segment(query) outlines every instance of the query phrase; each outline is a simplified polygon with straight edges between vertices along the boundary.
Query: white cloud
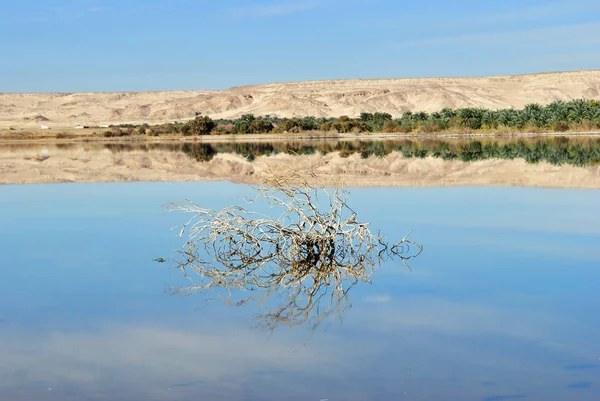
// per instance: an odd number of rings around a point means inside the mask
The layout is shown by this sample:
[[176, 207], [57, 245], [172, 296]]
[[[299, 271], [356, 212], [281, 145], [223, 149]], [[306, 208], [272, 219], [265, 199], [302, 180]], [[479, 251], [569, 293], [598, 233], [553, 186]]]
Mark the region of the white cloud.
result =
[[138, 394], [142, 400], [164, 399], [164, 392], [171, 388], [179, 396], [183, 396], [182, 392], [219, 388], [232, 392], [242, 391], [247, 381], [260, 372], [280, 371], [301, 373], [311, 371], [320, 376], [327, 376], [331, 364], [344, 358], [343, 354], [328, 347], [322, 348], [308, 344], [298, 351], [298, 345], [292, 338], [268, 337], [263, 333], [229, 327], [219, 332], [213, 332], [208, 329], [190, 330], [148, 325], [142, 326], [121, 325], [105, 327], [92, 331], [67, 331], [41, 334], [17, 328], [8, 329], [0, 337], [0, 393], [5, 394], [24, 389], [28, 391], [34, 387], [53, 388], [57, 393], [66, 389], [90, 391], [110, 396], [111, 389]]
[[242, 15], [249, 16], [267, 17], [272, 16], [288, 15], [310, 10], [315, 8], [319, 5], [316, 1], [308, 0], [299, 0], [297, 1], [273, 2], [257, 4], [248, 6], [238, 7], [234, 9], [234, 13]]
[[[407, 299], [396, 302], [391, 302], [380, 308], [366, 310], [357, 308], [356, 317], [352, 322], [352, 326], [368, 327], [372, 330], [380, 330], [387, 332], [398, 330], [402, 331], [412, 329], [422, 332], [436, 332], [444, 335], [461, 334], [469, 336], [477, 335], [482, 336], [490, 335], [513, 339], [519, 341], [533, 341], [538, 343], [549, 344], [555, 348], [568, 348], [568, 340], [572, 333], [560, 330], [563, 317], [559, 318], [551, 311], [543, 312], [536, 308], [527, 308], [523, 306], [498, 306], [446, 300], [442, 298], [430, 297], [421, 297], [417, 299]], [[523, 303], [530, 303], [539, 302], [538, 298], [533, 297], [522, 299]], [[522, 300], [514, 295], [516, 300]], [[555, 341], [562, 337], [562, 341]], [[568, 349], [573, 352], [577, 350]]]

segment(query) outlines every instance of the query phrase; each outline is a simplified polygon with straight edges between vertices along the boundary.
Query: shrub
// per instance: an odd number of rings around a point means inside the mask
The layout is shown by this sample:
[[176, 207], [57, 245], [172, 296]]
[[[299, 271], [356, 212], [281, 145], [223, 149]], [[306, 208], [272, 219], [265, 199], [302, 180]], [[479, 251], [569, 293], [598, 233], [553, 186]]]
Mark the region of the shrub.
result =
[[391, 133], [400, 132], [400, 126], [396, 121], [390, 120], [385, 122], [381, 130], [385, 133]]
[[407, 133], [408, 133], [412, 132], [413, 128], [412, 124], [410, 122], [402, 121], [398, 128], [398, 132]]
[[251, 121], [249, 125], [249, 132], [252, 133], [268, 133], [272, 131], [274, 127], [272, 123], [263, 119], [256, 119], [252, 121]]
[[333, 122], [331, 121], [327, 121], [322, 123], [319, 125], [319, 130], [326, 132], [332, 131], [333, 127]]
[[299, 126], [299, 121], [295, 119], [284, 119], [276, 128], [275, 126], [274, 132], [278, 133], [289, 132], [298, 132], [300, 131]]
[[213, 129], [212, 134], [219, 135], [229, 135], [234, 133], [234, 128], [233, 124], [229, 123], [225, 123], [227, 124], [223, 124], [215, 125], [217, 126]]
[[339, 133], [349, 133], [353, 132], [356, 133], [368, 131], [367, 125], [364, 121], [360, 120], [355, 120], [351, 119], [347, 116], [341, 116], [334, 122], [331, 127]]
[[191, 136], [192, 134], [192, 130], [191, 125], [184, 125], [184, 126], [180, 128], [180, 133], [184, 136]]
[[438, 123], [430, 121], [420, 126], [420, 131], [427, 134], [436, 133], [438, 133], [442, 131], [442, 129]]
[[211, 118], [207, 116], [197, 116], [196, 118], [183, 125], [180, 129], [180, 131], [184, 136], [197, 135], [209, 135], [215, 127], [215, 124]]
[[118, 137], [127, 136], [131, 135], [132, 131], [129, 131], [133, 129], [131, 129], [127, 131], [123, 131], [119, 128], [113, 128], [112, 130], [108, 130], [103, 133], [104, 138], [105, 137]]

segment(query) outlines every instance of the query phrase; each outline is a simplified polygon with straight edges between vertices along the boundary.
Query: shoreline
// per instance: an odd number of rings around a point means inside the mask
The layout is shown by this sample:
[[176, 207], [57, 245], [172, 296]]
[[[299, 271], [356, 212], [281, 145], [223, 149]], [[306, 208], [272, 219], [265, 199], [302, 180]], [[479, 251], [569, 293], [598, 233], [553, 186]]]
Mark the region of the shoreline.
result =
[[546, 137], [600, 137], [600, 131], [592, 131], [590, 132], [551, 132], [541, 133], [529, 132], [507, 133], [470, 133], [458, 134], [454, 133], [418, 134], [375, 133], [367, 134], [285, 134], [256, 134], [232, 135], [176, 136], [150, 137], [145, 135], [118, 137], [78, 136], [67, 138], [43, 137], [18, 139], [14, 138], [4, 139], [0, 134], [0, 145], [7, 144], [64, 143], [110, 143], [121, 142], [126, 143], [130, 142], [139, 143], [165, 143], [180, 142], [184, 143], [205, 142], [246, 142], [265, 141], [263, 142], [334, 140], [385, 140], [438, 139], [484, 139], [488, 138], [507, 139]]

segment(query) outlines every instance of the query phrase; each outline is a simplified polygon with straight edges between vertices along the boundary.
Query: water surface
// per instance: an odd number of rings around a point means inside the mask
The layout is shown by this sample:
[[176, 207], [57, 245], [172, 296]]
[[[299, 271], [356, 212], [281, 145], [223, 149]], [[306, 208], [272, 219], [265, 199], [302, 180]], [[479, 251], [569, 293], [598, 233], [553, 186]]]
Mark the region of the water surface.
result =
[[306, 328], [280, 328], [272, 334], [254, 328], [253, 305], [237, 308], [205, 303], [201, 296], [180, 297], [167, 294], [167, 287], [184, 283], [179, 274], [152, 259], [168, 255], [182, 243], [169, 228], [184, 221], [180, 214], [163, 215], [162, 204], [188, 198], [206, 207], [221, 208], [250, 193], [246, 186], [218, 182], [212, 183], [73, 184], [0, 187], [0, 255], [0, 399], [13, 400], [259, 400], [556, 400], [600, 400], [600, 319], [599, 314], [600, 266], [600, 192], [584, 190], [551, 190], [515, 188], [352, 189], [351, 205], [361, 218], [397, 241], [411, 228], [414, 239], [426, 246], [424, 254], [412, 262], [412, 274], [399, 263], [385, 263], [373, 277], [373, 285], [358, 285], [349, 295], [353, 306], [339, 321], [312, 333]]

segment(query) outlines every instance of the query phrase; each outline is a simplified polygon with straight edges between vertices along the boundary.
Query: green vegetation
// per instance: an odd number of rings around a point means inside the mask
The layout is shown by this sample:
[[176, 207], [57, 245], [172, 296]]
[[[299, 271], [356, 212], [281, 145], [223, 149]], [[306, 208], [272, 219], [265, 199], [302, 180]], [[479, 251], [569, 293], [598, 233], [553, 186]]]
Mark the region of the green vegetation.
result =
[[[383, 132], [388, 133], [429, 133], [452, 132], [460, 133], [473, 132], [565, 132], [570, 130], [589, 131], [600, 129], [600, 101], [579, 99], [567, 102], [558, 101], [545, 106], [530, 104], [521, 110], [508, 109], [494, 110], [468, 108], [453, 110], [448, 108], [435, 113], [417, 112], [406, 112], [398, 119], [387, 113], [362, 113], [358, 119], [345, 116], [337, 118], [324, 118], [308, 117], [300, 118], [256, 117], [249, 113], [237, 119], [229, 120], [212, 120], [206, 116], [199, 116], [186, 123], [165, 124], [137, 130], [141, 133], [145, 132], [153, 136], [168, 134], [177, 134], [186, 136], [216, 134], [296, 133], [314, 131], [345, 133]], [[130, 125], [123, 124], [120, 128], [134, 128]]]
[[337, 153], [342, 157], [348, 157], [357, 154], [364, 158], [373, 156], [382, 158], [395, 151], [408, 158], [424, 158], [429, 156], [446, 160], [459, 160], [467, 162], [490, 159], [523, 159], [530, 163], [545, 161], [555, 165], [570, 165], [582, 167], [600, 164], [600, 138], [578, 138], [554, 137], [513, 140], [499, 139], [477, 140], [396, 140], [374, 141], [347, 141], [275, 142], [271, 143], [263, 142], [186, 143], [178, 144], [149, 143], [140, 145], [126, 144], [106, 144], [106, 148], [114, 152], [135, 150], [133, 149], [181, 151], [197, 161], [209, 161], [219, 153], [236, 153], [251, 161], [261, 156], [283, 153], [295, 155], [305, 155]]
[[185, 124], [181, 126], [179, 132], [185, 136], [200, 135], [209, 135], [215, 127], [215, 123], [207, 116], [199, 116]]
[[133, 134], [135, 130], [132, 128], [123, 129], [116, 127], [114, 127], [109, 130], [105, 131], [102, 136], [109, 138], [118, 137], [129, 136]]

